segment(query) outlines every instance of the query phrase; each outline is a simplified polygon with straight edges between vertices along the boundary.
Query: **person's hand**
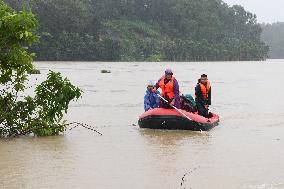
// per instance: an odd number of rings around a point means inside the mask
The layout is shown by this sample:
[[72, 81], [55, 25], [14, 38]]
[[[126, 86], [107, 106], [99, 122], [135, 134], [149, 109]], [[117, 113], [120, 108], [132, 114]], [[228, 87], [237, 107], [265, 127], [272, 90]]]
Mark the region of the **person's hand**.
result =
[[169, 104], [172, 106], [174, 106], [175, 102], [175, 100], [171, 100], [173, 101]]
[[205, 105], [205, 109], [209, 110], [207, 109], [209, 109], [209, 105]]

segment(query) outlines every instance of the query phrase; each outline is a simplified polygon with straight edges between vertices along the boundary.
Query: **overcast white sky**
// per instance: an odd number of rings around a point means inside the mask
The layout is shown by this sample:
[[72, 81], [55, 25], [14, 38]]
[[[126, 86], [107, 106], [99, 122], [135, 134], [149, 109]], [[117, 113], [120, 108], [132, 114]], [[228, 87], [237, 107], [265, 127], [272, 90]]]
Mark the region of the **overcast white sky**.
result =
[[253, 13], [257, 15], [258, 22], [260, 23], [264, 22], [267, 23], [271, 23], [279, 21], [280, 22], [284, 22], [284, 0], [222, 0], [225, 2], [230, 5], [232, 5], [236, 4], [241, 5], [248, 11]]

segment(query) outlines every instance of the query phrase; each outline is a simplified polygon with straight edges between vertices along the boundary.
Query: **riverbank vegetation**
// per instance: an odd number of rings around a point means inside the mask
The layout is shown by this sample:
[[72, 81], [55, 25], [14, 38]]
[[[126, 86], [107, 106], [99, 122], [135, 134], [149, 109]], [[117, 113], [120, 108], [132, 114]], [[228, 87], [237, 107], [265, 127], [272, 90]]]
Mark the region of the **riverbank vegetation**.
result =
[[29, 52], [29, 47], [38, 40], [38, 36], [34, 32], [38, 24], [34, 14], [28, 11], [17, 12], [12, 9], [0, 1], [0, 137], [8, 137], [31, 134], [39, 136], [57, 135], [65, 131], [66, 123], [63, 119], [63, 115], [67, 112], [70, 101], [77, 99], [81, 96], [81, 90], [73, 85], [67, 78], [63, 78], [60, 73], [49, 71], [47, 80], [35, 87], [35, 94], [31, 96], [26, 95], [27, 85], [29, 78], [29, 74], [34, 73], [35, 69], [33, 63], [33, 58], [35, 54]]
[[283, 59], [284, 57], [284, 22], [276, 22], [278, 23], [268, 24], [263, 24], [262, 27], [263, 31], [261, 36], [263, 41], [270, 46], [269, 58], [278, 59]]
[[39, 33], [41, 37], [40, 42], [31, 48], [37, 53], [37, 60], [109, 61], [222, 61], [245, 60], [263, 60], [267, 58], [269, 47], [261, 41], [261, 27], [257, 22], [256, 15], [246, 11], [242, 6], [229, 6], [221, 0], [105, 0], [23, 0], [5, 0], [11, 5], [19, 10], [25, 8], [30, 9], [35, 13], [40, 22]]

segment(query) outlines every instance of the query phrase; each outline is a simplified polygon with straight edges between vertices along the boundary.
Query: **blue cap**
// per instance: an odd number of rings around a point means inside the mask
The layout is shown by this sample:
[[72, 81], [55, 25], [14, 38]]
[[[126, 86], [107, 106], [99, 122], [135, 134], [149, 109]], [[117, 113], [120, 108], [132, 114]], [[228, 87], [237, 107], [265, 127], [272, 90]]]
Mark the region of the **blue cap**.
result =
[[149, 80], [147, 84], [147, 86], [154, 86], [155, 85], [153, 81], [151, 80]]

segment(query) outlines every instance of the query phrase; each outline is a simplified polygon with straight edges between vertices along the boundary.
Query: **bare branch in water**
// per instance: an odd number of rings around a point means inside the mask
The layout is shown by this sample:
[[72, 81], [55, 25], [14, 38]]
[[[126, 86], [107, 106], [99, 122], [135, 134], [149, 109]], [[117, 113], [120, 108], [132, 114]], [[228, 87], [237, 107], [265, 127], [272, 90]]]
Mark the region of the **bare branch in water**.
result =
[[[197, 167], [196, 167], [188, 172], [184, 174], [181, 180], [182, 180], [181, 183], [181, 187], [182, 189], [186, 189], [185, 184], [185, 183], [187, 180], [186, 179], [187, 175], [190, 175], [191, 174], [199, 168], [201, 167], [199, 166]], [[188, 188], [191, 189], [191, 188], [192, 187]]]
[[83, 126], [82, 127], [95, 132], [102, 136], [103, 134], [98, 131], [93, 127], [89, 125], [82, 123], [76, 122], [74, 122], [66, 124], [66, 126], [70, 126], [75, 124], [76, 125], [71, 128], [68, 130], [72, 130], [79, 126]]

